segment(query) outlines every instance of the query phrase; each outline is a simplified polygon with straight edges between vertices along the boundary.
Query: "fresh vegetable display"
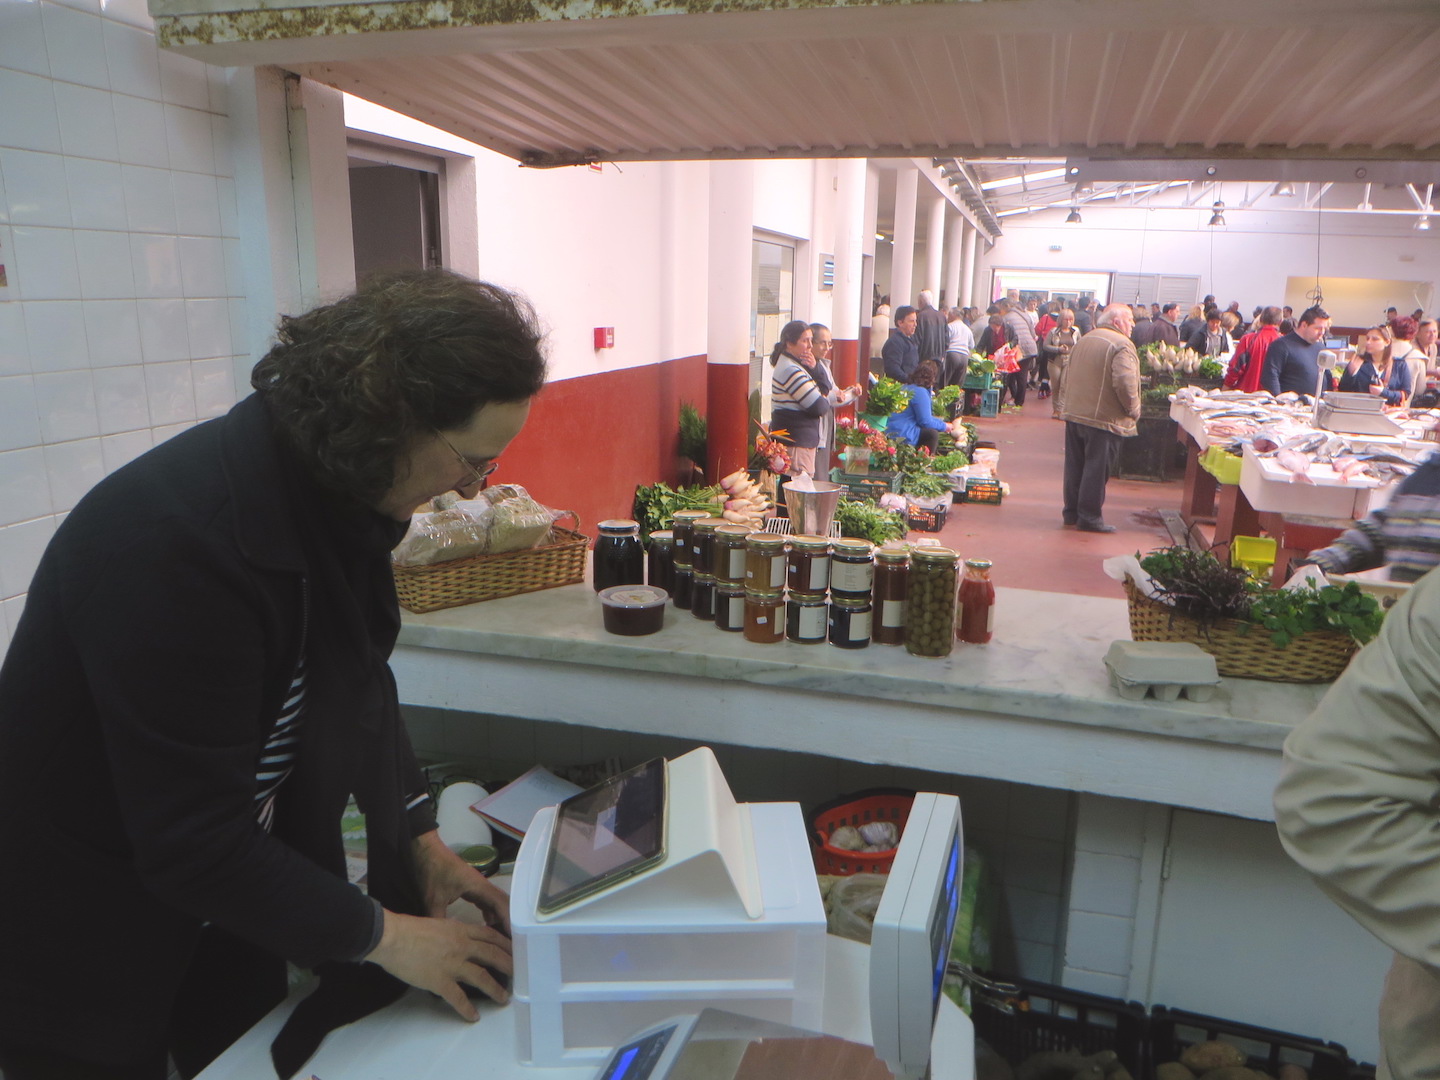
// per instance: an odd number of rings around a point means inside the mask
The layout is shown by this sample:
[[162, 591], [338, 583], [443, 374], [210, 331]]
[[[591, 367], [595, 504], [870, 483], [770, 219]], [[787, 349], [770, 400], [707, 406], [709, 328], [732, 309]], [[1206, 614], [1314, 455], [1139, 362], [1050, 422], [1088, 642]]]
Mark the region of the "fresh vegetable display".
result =
[[764, 515], [770, 508], [770, 502], [743, 469], [726, 477], [717, 485], [687, 487], [676, 490], [663, 483], [637, 487], [632, 506], [632, 516], [639, 524], [642, 538], [647, 538], [650, 532], [671, 527], [675, 513], [681, 510], [701, 510], [735, 524], [746, 525], [755, 529], [763, 528]]
[[950, 480], [946, 475], [929, 472], [908, 472], [901, 481], [901, 493], [923, 499], [929, 499], [949, 494], [951, 490]]
[[763, 528], [763, 516], [770, 508], [770, 503], [759, 487], [744, 470], [739, 470], [721, 479], [719, 486], [725, 498], [721, 515], [725, 520], [735, 524], [747, 525], [757, 530]]
[[1161, 341], [1142, 347], [1139, 351], [1143, 369], [1157, 375], [1198, 374], [1205, 358], [1187, 346], [1176, 348]]
[[899, 381], [888, 377], [882, 377], [870, 388], [866, 403], [866, 412], [871, 415], [886, 415], [900, 412], [908, 406], [912, 395]]
[[1364, 592], [1355, 582], [1347, 582], [1342, 586], [1331, 585], [1318, 588], [1312, 583], [1299, 588], [1259, 591], [1252, 599], [1249, 618], [1271, 632], [1271, 640], [1278, 647], [1285, 647], [1295, 638], [1309, 632], [1326, 630], [1344, 633], [1361, 645], [1376, 637], [1383, 619], [1383, 612], [1374, 596]]
[[949, 419], [950, 410], [959, 400], [962, 393], [961, 387], [957, 385], [949, 385], [932, 393], [932, 413], [936, 418]]
[[878, 546], [890, 540], [903, 539], [906, 533], [906, 525], [903, 515], [893, 510], [883, 509], [868, 501], [841, 498], [834, 517], [842, 536], [865, 539]]

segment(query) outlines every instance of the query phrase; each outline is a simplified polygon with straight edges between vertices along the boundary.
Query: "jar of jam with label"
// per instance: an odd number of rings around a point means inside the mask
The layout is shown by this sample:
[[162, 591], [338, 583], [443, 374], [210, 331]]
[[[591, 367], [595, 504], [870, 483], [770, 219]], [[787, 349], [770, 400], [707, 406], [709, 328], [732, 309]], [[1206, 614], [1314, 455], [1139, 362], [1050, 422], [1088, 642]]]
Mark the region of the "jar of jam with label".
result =
[[694, 591], [694, 575], [690, 568], [676, 565], [674, 572], [674, 587], [672, 591], [672, 596], [675, 607], [688, 610], [692, 607]]
[[748, 590], [765, 591], [784, 589], [786, 575], [786, 562], [785, 539], [783, 535], [763, 532], [753, 532], [748, 535], [745, 570], [745, 585]]
[[716, 581], [713, 576], [696, 573], [694, 577], [691, 610], [692, 615], [699, 619], [710, 621], [714, 620], [714, 607], [716, 591]]
[[792, 592], [825, 594], [829, 584], [830, 542], [827, 538], [809, 535], [799, 535], [792, 538], [788, 559], [787, 585]]
[[797, 644], [817, 644], [827, 641], [827, 601], [824, 593], [814, 594], [797, 594], [792, 592], [787, 602], [786, 621], [786, 639]]
[[903, 645], [905, 638], [905, 622], [907, 587], [910, 554], [907, 548], [884, 546], [876, 552], [873, 592], [872, 638], [876, 644]]
[[778, 643], [784, 636], [784, 614], [783, 592], [779, 590], [747, 590], [745, 591], [743, 635], [747, 641], [760, 644]]
[[595, 543], [592, 560], [592, 576], [594, 589], [598, 592], [615, 585], [644, 584], [644, 551], [640, 541], [638, 522], [626, 519], [612, 519], [598, 522], [599, 535]]
[[710, 516], [706, 511], [682, 510], [673, 514], [671, 531], [673, 535], [673, 562], [678, 567], [692, 568], [692, 556], [691, 551], [693, 522]]
[[958, 592], [957, 639], [962, 642], [978, 644], [990, 643], [993, 635], [995, 592], [990, 576], [992, 564], [989, 560], [971, 559], [965, 561], [965, 573]]
[[713, 553], [714, 573], [718, 582], [744, 587], [748, 530], [745, 526], [728, 524], [716, 527], [714, 534]]
[[704, 517], [692, 521], [690, 545], [691, 565], [696, 575], [715, 576], [714, 542], [717, 528], [727, 523], [720, 517]]
[[656, 530], [648, 534], [649, 543], [647, 573], [647, 583], [673, 594], [674, 589], [673, 532], [669, 530]]
[[831, 542], [830, 588], [832, 595], [867, 599], [871, 596], [875, 567], [872, 547], [868, 541], [843, 537]]
[[833, 595], [829, 611], [828, 639], [830, 644], [841, 648], [856, 649], [868, 647], [871, 640], [872, 608], [870, 597], [852, 597]]
[[958, 555], [954, 550], [938, 546], [912, 549], [907, 592], [905, 646], [912, 655], [932, 658], [948, 656], [953, 651]]
[[745, 594], [744, 586], [720, 582], [716, 584], [714, 604], [714, 622], [719, 629], [732, 632], [741, 632], [744, 626]]

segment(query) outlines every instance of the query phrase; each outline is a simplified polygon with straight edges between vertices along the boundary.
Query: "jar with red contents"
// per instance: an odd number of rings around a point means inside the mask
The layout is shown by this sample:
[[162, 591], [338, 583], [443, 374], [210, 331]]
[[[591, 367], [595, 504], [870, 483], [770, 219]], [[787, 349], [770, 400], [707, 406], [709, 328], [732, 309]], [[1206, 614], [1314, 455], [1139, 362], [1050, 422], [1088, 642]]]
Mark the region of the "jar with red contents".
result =
[[956, 638], [961, 642], [977, 644], [988, 643], [992, 640], [995, 604], [995, 591], [990, 575], [992, 564], [990, 560], [970, 559], [965, 561], [965, 572], [958, 591], [958, 606], [956, 622]]

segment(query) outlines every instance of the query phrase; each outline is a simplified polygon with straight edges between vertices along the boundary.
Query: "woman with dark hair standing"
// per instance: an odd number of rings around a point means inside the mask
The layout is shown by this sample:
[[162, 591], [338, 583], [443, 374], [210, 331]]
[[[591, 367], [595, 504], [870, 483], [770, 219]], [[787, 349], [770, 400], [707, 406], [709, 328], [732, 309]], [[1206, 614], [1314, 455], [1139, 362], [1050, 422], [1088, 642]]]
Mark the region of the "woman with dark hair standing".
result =
[[1403, 405], [1408, 397], [1410, 376], [1408, 367], [1396, 361], [1393, 355], [1392, 339], [1389, 327], [1383, 324], [1367, 329], [1362, 349], [1349, 362], [1339, 381], [1338, 389], [1342, 392], [1367, 393], [1383, 397], [1387, 405], [1396, 406]]
[[813, 354], [813, 332], [803, 320], [793, 320], [782, 328], [779, 342], [773, 347], [770, 360], [773, 367], [771, 388], [772, 392], [771, 432], [785, 431], [779, 440], [791, 445], [792, 475], [815, 476], [816, 448], [820, 445], [820, 421], [832, 412], [832, 404], [827, 394], [834, 388]]
[[[224, 416], [181, 433], [101, 481], [70, 513], [43, 554], [0, 675], [0, 856], [14, 886], [0, 891], [0, 1066], [9, 1080], [60, 1076], [165, 1080], [168, 1054], [189, 1078], [286, 995], [286, 959], [323, 975], [274, 1046], [277, 1069], [298, 1069], [327, 1030], [399, 997], [408, 983], [437, 993], [466, 1019], [477, 1017], [464, 987], [506, 998], [493, 973], [511, 972], [506, 897], [440, 842], [424, 778], [411, 751], [388, 662], [400, 623], [389, 558], [417, 504], [452, 489], [473, 496], [522, 425], [546, 375], [539, 328], [525, 302], [494, 286], [436, 270], [373, 281], [353, 296], [282, 321], [277, 344], [253, 371], [251, 394]], [[368, 896], [348, 883], [339, 822], [352, 793], [368, 820]], [[443, 918], [447, 905], [463, 897], [482, 909], [489, 927]], [[57, 767], [86, 797], [54, 799]]]

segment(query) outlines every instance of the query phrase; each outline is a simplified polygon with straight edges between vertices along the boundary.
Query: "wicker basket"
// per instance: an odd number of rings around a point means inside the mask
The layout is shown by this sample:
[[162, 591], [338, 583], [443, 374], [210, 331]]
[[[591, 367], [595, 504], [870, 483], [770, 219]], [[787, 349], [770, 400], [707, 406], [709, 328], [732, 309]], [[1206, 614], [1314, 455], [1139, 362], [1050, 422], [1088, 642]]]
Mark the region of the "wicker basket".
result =
[[589, 538], [581, 533], [555, 526], [541, 546], [510, 552], [480, 555], [424, 566], [393, 566], [397, 596], [401, 605], [411, 612], [422, 613], [579, 582], [583, 580]]
[[1220, 620], [1205, 629], [1193, 618], [1175, 613], [1171, 607], [1144, 596], [1129, 577], [1124, 581], [1128, 601], [1131, 636], [1136, 641], [1191, 642], [1215, 657], [1220, 676], [1303, 683], [1332, 681], [1342, 673], [1359, 646], [1347, 635], [1330, 631], [1314, 631], [1297, 638], [1284, 648], [1276, 647], [1263, 627], [1237, 620]]

